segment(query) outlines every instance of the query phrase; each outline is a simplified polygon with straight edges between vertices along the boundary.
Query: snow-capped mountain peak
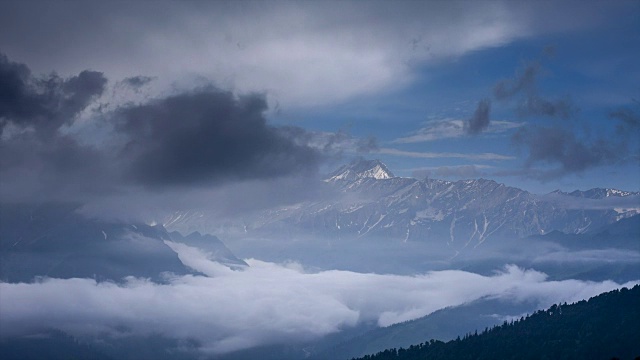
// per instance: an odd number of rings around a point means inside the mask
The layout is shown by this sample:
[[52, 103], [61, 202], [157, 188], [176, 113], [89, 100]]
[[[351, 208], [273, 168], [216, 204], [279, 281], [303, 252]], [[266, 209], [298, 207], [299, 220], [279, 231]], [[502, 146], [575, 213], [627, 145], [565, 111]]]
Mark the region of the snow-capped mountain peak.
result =
[[577, 197], [591, 199], [602, 199], [612, 197], [625, 197], [629, 196], [640, 195], [640, 193], [636, 192], [632, 192], [624, 191], [616, 189], [608, 188], [594, 188], [584, 191], [576, 190], [569, 193], [558, 190], [551, 193], [561, 195]]
[[379, 160], [357, 160], [349, 164], [342, 166], [336, 171], [330, 174], [325, 181], [329, 182], [344, 181], [353, 181], [366, 178], [371, 178], [381, 180], [394, 178], [395, 176], [386, 166], [386, 165]]
[[608, 189], [596, 189], [570, 194], [557, 191], [553, 193], [564, 197], [580, 196], [593, 198], [590, 205], [599, 205], [587, 209], [571, 206], [552, 197], [537, 196], [526, 191], [487, 179], [474, 179], [449, 181], [427, 178], [423, 180], [394, 176], [380, 160], [359, 160], [343, 166], [326, 177], [326, 184], [347, 196], [331, 197], [301, 203], [291, 207], [269, 209], [255, 218], [244, 219], [232, 227], [218, 223], [212, 217], [177, 216], [173, 228], [187, 227], [193, 232], [193, 220], [206, 228], [208, 232], [222, 232], [229, 238], [234, 232], [243, 236], [281, 237], [284, 232], [296, 238], [298, 234], [326, 239], [370, 238], [400, 241], [404, 243], [412, 241], [440, 243], [455, 254], [475, 248], [490, 238], [510, 239], [548, 233], [554, 230], [575, 234], [588, 232], [638, 213], [635, 204], [622, 208], [613, 208], [611, 204], [595, 203], [608, 196], [629, 196], [627, 192]]

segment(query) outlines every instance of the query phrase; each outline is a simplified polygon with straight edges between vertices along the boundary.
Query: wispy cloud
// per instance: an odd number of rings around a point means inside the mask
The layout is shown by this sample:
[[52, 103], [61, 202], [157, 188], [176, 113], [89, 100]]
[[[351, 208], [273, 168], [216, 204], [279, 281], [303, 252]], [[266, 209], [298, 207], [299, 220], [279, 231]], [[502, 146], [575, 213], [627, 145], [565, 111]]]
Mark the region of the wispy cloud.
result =
[[380, 148], [377, 152], [381, 154], [414, 158], [424, 158], [428, 159], [443, 158], [455, 158], [471, 160], [511, 160], [516, 157], [491, 153], [461, 153], [439, 152], [423, 152], [407, 151], [391, 148]]
[[636, 108], [626, 107], [610, 112], [609, 117], [615, 121], [604, 122], [608, 126], [597, 131], [592, 131], [590, 122], [580, 119], [580, 113], [568, 96], [561, 98], [550, 99], [540, 93], [538, 83], [544, 72], [540, 59], [526, 64], [516, 72], [513, 77], [499, 81], [494, 87], [494, 96], [497, 101], [508, 102], [516, 101], [516, 114], [534, 119], [537, 124], [529, 124], [520, 128], [512, 135], [512, 143], [527, 153], [524, 165], [526, 176], [544, 181], [560, 178], [570, 174], [580, 174], [590, 169], [614, 164], [637, 163], [639, 159], [637, 134], [640, 127]]
[[[393, 140], [392, 143], [411, 143], [426, 142], [451, 138], [458, 138], [469, 135], [465, 125], [465, 121], [460, 119], [443, 119], [428, 122], [425, 126], [411, 135]], [[483, 133], [503, 133], [509, 130], [521, 127], [525, 123], [505, 121], [494, 121], [489, 123]]]
[[471, 164], [469, 165], [446, 166], [434, 167], [424, 167], [416, 169], [412, 169], [412, 176], [418, 178], [430, 177], [447, 178], [475, 178], [487, 175], [485, 169], [493, 168], [492, 166], [477, 164]]
[[[267, 91], [285, 107], [336, 103], [349, 98], [383, 91], [408, 84], [414, 75], [412, 66], [459, 56], [481, 49], [505, 45], [517, 39], [594, 24], [594, 17], [624, 6], [581, 6], [579, 10], [569, 4], [523, 4], [506, 1], [476, 2], [441, 1], [389, 3], [384, 1], [358, 2], [334, 2], [329, 6], [312, 2], [196, 2], [155, 1], [126, 3], [119, 6], [99, 2], [39, 3], [35, 12], [31, 2], [2, 2], [0, 40], [5, 52], [31, 63], [40, 72], [50, 72], [52, 67], [63, 74], [76, 73], [88, 66], [102, 69], [115, 78], [135, 77], [141, 74], [169, 77], [168, 84], [190, 75], [217, 79], [222, 87], [228, 85], [240, 91]], [[25, 21], [41, 24], [38, 28], [24, 28]]]
[[596, 249], [592, 250], [572, 251], [565, 250], [550, 252], [542, 256], [538, 256], [533, 259], [533, 264], [544, 263], [559, 263], [563, 264], [580, 263], [614, 263], [618, 264], [623, 263], [640, 263], [640, 252], [630, 250], [608, 249]]
[[539, 61], [535, 61], [522, 68], [513, 78], [500, 80], [494, 87], [494, 97], [498, 100], [504, 101], [515, 97], [519, 100], [517, 112], [522, 116], [543, 116], [567, 119], [575, 113], [574, 107], [569, 99], [559, 99], [549, 100], [539, 95], [537, 85], [537, 81], [542, 69]]

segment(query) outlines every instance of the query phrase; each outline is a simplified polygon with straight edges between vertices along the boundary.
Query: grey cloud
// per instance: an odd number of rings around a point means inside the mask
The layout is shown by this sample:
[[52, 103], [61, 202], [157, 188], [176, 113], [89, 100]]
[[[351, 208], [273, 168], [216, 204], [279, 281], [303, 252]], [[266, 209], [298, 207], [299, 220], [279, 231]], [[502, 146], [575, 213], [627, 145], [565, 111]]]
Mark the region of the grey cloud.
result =
[[464, 133], [464, 124], [462, 120], [448, 119], [429, 122], [427, 126], [418, 130], [415, 134], [405, 137], [399, 138], [394, 140], [393, 143], [411, 143], [431, 141], [446, 138], [453, 138], [462, 136]]
[[[100, 219], [164, 223], [168, 215], [179, 210], [183, 213], [196, 213], [200, 220], [187, 231], [217, 232], [211, 228], [211, 223], [221, 223], [228, 219], [232, 224], [242, 217], [250, 218], [257, 213], [274, 207], [291, 205], [304, 201], [325, 201], [333, 198], [337, 199], [344, 195], [328, 187], [326, 183], [318, 179], [293, 175], [271, 179], [259, 179], [229, 182], [207, 187], [179, 187], [163, 190], [160, 197], [155, 189], [123, 188], [115, 194], [109, 194], [87, 202], [80, 211], [84, 214]], [[128, 204], [124, 208], [121, 204]], [[209, 217], [215, 221], [208, 221]]]
[[568, 119], [575, 111], [569, 99], [563, 99], [551, 101], [552, 100], [547, 100], [536, 95], [532, 95], [520, 103], [517, 110], [521, 116], [535, 116], [533, 115], [541, 116], [554, 117], [564, 119]]
[[88, 192], [100, 192], [110, 177], [102, 167], [104, 155], [90, 145], [83, 144], [70, 135], [66, 135], [59, 131], [64, 124], [71, 125], [80, 112], [87, 108], [95, 98], [103, 93], [107, 81], [101, 72], [83, 71], [78, 75], [64, 79], [54, 74], [42, 76], [34, 76], [26, 65], [10, 61], [0, 53], [0, 146], [0, 196], [4, 199], [21, 200], [27, 197], [45, 199], [49, 199], [53, 196], [65, 197], [72, 193], [79, 197]]
[[592, 209], [602, 210], [618, 208], [625, 209], [629, 209], [640, 208], [640, 195], [616, 196], [607, 197], [602, 199], [593, 199], [567, 195], [563, 194], [554, 193], [545, 194], [540, 197], [545, 201], [552, 202], [564, 208], [571, 209], [593, 210]]
[[367, 137], [362, 139], [359, 139], [357, 143], [356, 151], [360, 153], [365, 153], [374, 152], [378, 150], [379, 150], [378, 142], [376, 137], [372, 136]]
[[616, 148], [617, 145], [602, 139], [590, 141], [578, 138], [576, 134], [560, 127], [530, 127], [520, 129], [512, 138], [515, 144], [526, 149], [528, 153], [525, 165], [528, 169], [539, 163], [552, 164], [560, 164], [558, 168], [542, 172], [540, 177], [555, 178], [571, 173], [580, 172], [592, 167], [604, 164], [609, 161], [618, 161], [625, 150]]
[[424, 158], [428, 159], [437, 158], [454, 158], [474, 160], [511, 160], [515, 157], [492, 153], [474, 153], [470, 154], [466, 153], [424, 152], [406, 151], [393, 148], [381, 148], [376, 152], [382, 154], [415, 158]]
[[465, 179], [481, 177], [486, 175], [481, 166], [473, 165], [462, 165], [460, 166], [445, 166], [433, 168], [419, 169], [413, 171], [411, 176], [418, 178], [432, 177], [439, 178], [448, 178]]
[[567, 250], [551, 252], [534, 258], [533, 261], [534, 264], [545, 263], [560, 263], [564, 264], [577, 263], [640, 263], [640, 252], [630, 250], [608, 249], [601, 249], [598, 250], [567, 251]]
[[490, 116], [491, 101], [488, 99], [483, 99], [479, 101], [476, 109], [473, 116], [465, 123], [465, 129], [468, 134], [474, 135], [479, 133], [485, 130], [489, 127], [490, 119], [489, 114]]
[[343, 130], [340, 130], [334, 133], [325, 133], [319, 137], [319, 141], [324, 142], [323, 149], [326, 154], [332, 154], [335, 156], [340, 156], [344, 153], [360, 153], [358, 154], [374, 152], [379, 149], [377, 139], [376, 137], [372, 136], [361, 138], [357, 138], [352, 136], [347, 132]]
[[46, 138], [27, 132], [10, 138], [0, 142], [0, 198], [6, 201], [46, 201], [55, 200], [76, 201], [99, 194], [104, 194], [113, 190], [114, 183], [117, 179], [114, 173], [110, 168], [108, 155], [91, 146], [82, 144], [72, 137], [65, 135], [57, 135]]
[[543, 56], [548, 58], [552, 58], [556, 56], [556, 46], [554, 45], [548, 45], [543, 48], [541, 53], [542, 53]]
[[514, 98], [518, 98], [519, 102], [517, 106], [517, 111], [520, 116], [545, 116], [555, 118], [568, 119], [576, 112], [569, 98], [552, 100], [546, 99], [540, 96], [537, 89], [536, 82], [542, 71], [540, 63], [537, 60], [526, 65], [523, 69], [519, 70], [513, 78], [499, 81], [494, 87], [493, 95], [497, 100], [504, 101]]
[[[45, 279], [29, 284], [0, 283], [0, 315], [3, 320], [0, 337], [23, 336], [36, 333], [43, 328], [59, 329], [71, 334], [85, 336], [111, 334], [118, 336], [133, 336], [154, 333], [177, 339], [192, 339], [201, 345], [200, 350], [210, 354], [218, 354], [255, 346], [311, 340], [361, 323], [375, 321], [382, 327], [420, 317], [445, 307], [459, 305], [486, 297], [503, 299], [507, 301], [528, 301], [541, 308], [559, 302], [573, 302], [632, 283], [622, 285], [611, 281], [591, 282], [574, 280], [548, 281], [545, 274], [512, 266], [488, 276], [458, 270], [436, 271], [414, 276], [368, 274], [335, 270], [309, 273], [296, 262], [280, 265], [249, 259], [250, 267], [242, 271], [232, 271], [224, 266], [208, 260], [202, 252], [184, 245], [168, 243], [186, 265], [194, 268], [207, 276], [168, 276], [166, 284], [158, 284], [142, 279], [128, 278], [124, 284], [98, 283], [92, 279]], [[125, 333], [117, 329], [129, 329]]]
[[125, 78], [122, 82], [127, 85], [133, 88], [134, 89], [138, 89], [154, 80], [154, 78], [153, 77], [145, 76], [132, 76], [134, 77], [129, 77]]
[[[610, 112], [609, 117], [616, 120], [620, 122], [617, 127], [618, 132], [621, 134], [640, 133], [640, 114], [639, 112], [627, 107], [623, 107]], [[636, 101], [636, 105], [640, 105], [640, 102]]]
[[[150, 100], [146, 97], [137, 102], [128, 102], [114, 110], [106, 109], [79, 125], [73, 120], [104, 91], [106, 79], [100, 72], [86, 71], [66, 79], [53, 75], [34, 77], [26, 65], [12, 62], [2, 55], [0, 63], [0, 120], [3, 132], [0, 138], [0, 196], [3, 200], [20, 201], [46, 201], [50, 200], [97, 201], [99, 197], [115, 196], [122, 200], [132, 193], [145, 193], [141, 197], [147, 205], [152, 195], [139, 186], [151, 188], [173, 186], [184, 190], [187, 185], [196, 184], [211, 188], [235, 180], [245, 181], [243, 194], [255, 193], [247, 190], [249, 182], [289, 178], [284, 184], [299, 183], [291, 178], [315, 175], [319, 163], [332, 155], [334, 144], [348, 141], [354, 149], [358, 140], [347, 135], [326, 133], [329, 140], [300, 128], [270, 126], [263, 115], [267, 107], [264, 95], [254, 94], [239, 96], [210, 86]], [[133, 77], [115, 83], [112, 88], [115, 95], [130, 93], [132, 86], [144, 86], [150, 79], [146, 77]], [[255, 189], [268, 189], [270, 193], [278, 193], [277, 183], [261, 186], [253, 185]], [[282, 199], [292, 199], [304, 192], [315, 193], [308, 187]], [[94, 131], [90, 134], [76, 131], [87, 126]], [[235, 199], [245, 203], [238, 208], [245, 208], [251, 199]], [[170, 197], [174, 203], [179, 200], [177, 195]], [[70, 125], [70, 131], [61, 128], [65, 124]]]
[[33, 126], [37, 133], [47, 136], [51, 136], [64, 124], [71, 124], [77, 114], [88, 106], [93, 99], [103, 93], [107, 81], [102, 73], [93, 71], [82, 71], [79, 75], [64, 79], [55, 74], [46, 75], [38, 77], [33, 75], [26, 65], [10, 61], [5, 55], [0, 54], [0, 134], [9, 122], [20, 127]]
[[[513, 143], [526, 151], [525, 169], [520, 173], [544, 181], [562, 177], [572, 173], [580, 173], [591, 168], [616, 163], [640, 160], [640, 152], [629, 156], [629, 151], [637, 142], [637, 135], [640, 128], [640, 120], [636, 113], [627, 107], [610, 112], [609, 117], [617, 121], [617, 132], [619, 136], [614, 140], [604, 133], [599, 136], [592, 136], [586, 123], [578, 127], [576, 123], [570, 121], [556, 122], [551, 126], [529, 126], [520, 128], [512, 137]], [[497, 100], [504, 101], [513, 99], [517, 101], [516, 113], [522, 116], [536, 116], [566, 120], [577, 114], [577, 110], [569, 98], [549, 100], [539, 95], [536, 83], [543, 70], [539, 61], [532, 61], [519, 70], [513, 78], [503, 80], [497, 83], [494, 89], [494, 96]], [[549, 51], [545, 49], [547, 57]]]
[[[425, 142], [451, 138], [457, 138], [462, 137], [468, 134], [468, 127], [469, 120], [465, 121], [456, 119], [446, 119], [442, 120], [437, 120], [429, 121], [426, 126], [418, 130], [415, 134], [393, 140], [392, 143], [412, 143]], [[509, 131], [516, 128], [524, 126], [524, 123], [505, 121], [487, 121], [487, 127], [482, 130], [485, 133], [501, 133]]]
[[620, 145], [625, 146], [627, 150], [624, 155], [620, 153], [622, 160], [627, 160], [640, 162], [640, 102], [633, 100], [636, 106], [635, 108], [627, 107], [622, 107], [609, 113], [610, 118], [617, 121], [616, 130]]
[[540, 70], [540, 65], [536, 61], [523, 68], [514, 78], [501, 80], [494, 86], [494, 95], [497, 100], [506, 100], [523, 91], [528, 92], [533, 92], [535, 84], [536, 78]]
[[[384, 1], [358, 2], [336, 2], [329, 6], [312, 2], [274, 2], [265, 7], [261, 2], [202, 1], [158, 1], [152, 2], [123, 2], [117, 6], [96, 1], [82, 2], [42, 2], [0, 1], [0, 40], [6, 53], [24, 60], [40, 71], [53, 67], [65, 74], [76, 73], [88, 66], [105, 71], [116, 79], [142, 74], [161, 75], [172, 83], [188, 73], [226, 80], [241, 92], [270, 89], [286, 107], [337, 103], [359, 95], [383, 91], [410, 83], [414, 75], [412, 67], [457, 57], [476, 50], [508, 44], [512, 41], [546, 33], [555, 33], [582, 27], [595, 27], [604, 19], [631, 12], [633, 6], [626, 2], [577, 4], [570, 2], [533, 2], [527, 5], [521, 2], [495, 1], [488, 3], [449, 1], [404, 2], [400, 5]], [[260, 58], [260, 67], [251, 60]], [[34, 22], [40, 26], [25, 26]]]
[[351, 135], [347, 131], [342, 129], [335, 132], [326, 132], [308, 131], [298, 127], [284, 126], [277, 129], [280, 133], [294, 140], [297, 144], [310, 147], [319, 151], [325, 156], [338, 159], [346, 153], [368, 153], [378, 149], [377, 137], [371, 136], [363, 138], [358, 138]]
[[264, 115], [267, 105], [264, 96], [256, 94], [237, 97], [230, 92], [210, 87], [188, 93], [184, 93], [153, 101], [149, 103], [122, 108], [116, 114], [116, 131], [127, 136], [129, 140], [120, 156], [129, 160], [126, 166], [137, 182], [150, 186], [190, 184], [229, 179], [246, 179], [279, 177], [293, 173], [314, 171], [321, 159], [321, 154], [312, 148], [298, 144], [295, 137], [304, 136], [304, 132], [286, 131], [287, 136], [277, 128], [267, 125]]

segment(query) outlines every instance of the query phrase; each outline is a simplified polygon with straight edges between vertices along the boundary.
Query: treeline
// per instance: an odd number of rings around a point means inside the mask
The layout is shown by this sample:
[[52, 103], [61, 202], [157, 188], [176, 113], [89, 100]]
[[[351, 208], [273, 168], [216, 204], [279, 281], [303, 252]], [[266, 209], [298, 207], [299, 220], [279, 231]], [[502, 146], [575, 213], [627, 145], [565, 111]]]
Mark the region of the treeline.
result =
[[373, 355], [368, 355], [356, 360], [436, 360], [453, 359], [457, 360], [510, 359], [640, 359], [640, 284], [630, 289], [624, 288], [599, 295], [590, 299], [571, 304], [554, 305], [548, 309], [538, 311], [526, 317], [486, 329], [480, 333], [469, 333], [460, 338], [447, 342], [433, 340], [406, 348], [388, 349]]

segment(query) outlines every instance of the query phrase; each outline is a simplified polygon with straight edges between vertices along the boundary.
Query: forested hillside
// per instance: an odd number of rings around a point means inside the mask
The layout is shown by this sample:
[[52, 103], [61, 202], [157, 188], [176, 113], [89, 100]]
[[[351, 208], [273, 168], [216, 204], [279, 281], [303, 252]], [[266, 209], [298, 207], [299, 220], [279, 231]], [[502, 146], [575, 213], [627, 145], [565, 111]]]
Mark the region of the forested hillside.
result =
[[434, 340], [404, 349], [389, 349], [374, 355], [363, 356], [360, 360], [403, 360], [426, 359], [430, 360], [453, 359], [594, 359], [640, 359], [640, 289], [640, 284], [629, 290], [625, 288], [602, 294], [589, 300], [571, 304], [554, 305], [549, 309], [539, 311], [526, 317], [485, 330], [481, 333], [474, 332], [452, 341], [446, 343]]

